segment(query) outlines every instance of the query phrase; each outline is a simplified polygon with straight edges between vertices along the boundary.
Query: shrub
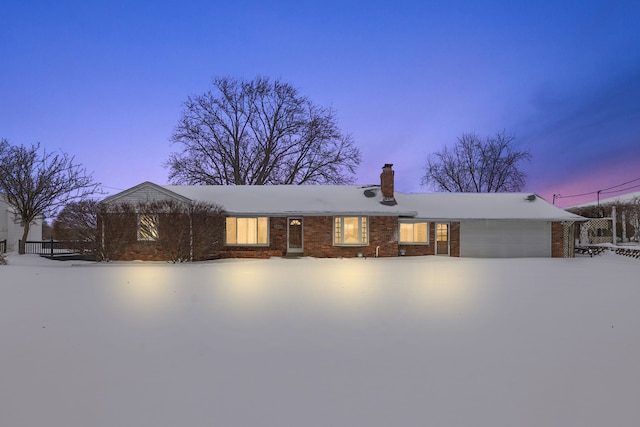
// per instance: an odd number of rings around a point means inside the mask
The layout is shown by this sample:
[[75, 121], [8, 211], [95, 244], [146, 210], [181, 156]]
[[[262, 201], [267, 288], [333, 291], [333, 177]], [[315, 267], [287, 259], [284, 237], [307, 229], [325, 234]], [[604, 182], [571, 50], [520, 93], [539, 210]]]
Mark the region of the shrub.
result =
[[[98, 259], [106, 261], [114, 259], [130, 259], [137, 256], [143, 259], [153, 259], [171, 262], [183, 262], [209, 259], [223, 240], [224, 221], [225, 213], [218, 205], [198, 202], [185, 203], [169, 200], [162, 200], [153, 202], [139, 204], [134, 206], [130, 204], [100, 205], [98, 227]], [[144, 222], [144, 234], [153, 237], [148, 239], [140, 239], [138, 235], [141, 231], [142, 217], [151, 218], [150, 222]]]

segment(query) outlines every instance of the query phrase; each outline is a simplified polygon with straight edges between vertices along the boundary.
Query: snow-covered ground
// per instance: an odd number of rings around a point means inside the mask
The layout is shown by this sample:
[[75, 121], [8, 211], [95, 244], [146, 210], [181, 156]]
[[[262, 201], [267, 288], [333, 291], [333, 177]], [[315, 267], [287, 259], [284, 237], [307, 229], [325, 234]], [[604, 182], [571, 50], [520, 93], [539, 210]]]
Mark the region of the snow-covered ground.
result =
[[0, 266], [0, 426], [112, 427], [117, 426], [510, 426], [615, 427], [640, 426], [640, 261], [608, 252], [595, 258], [482, 260], [429, 257], [385, 259], [300, 259], [230, 260], [196, 264], [55, 262], [33, 256], [8, 256], [9, 265]]

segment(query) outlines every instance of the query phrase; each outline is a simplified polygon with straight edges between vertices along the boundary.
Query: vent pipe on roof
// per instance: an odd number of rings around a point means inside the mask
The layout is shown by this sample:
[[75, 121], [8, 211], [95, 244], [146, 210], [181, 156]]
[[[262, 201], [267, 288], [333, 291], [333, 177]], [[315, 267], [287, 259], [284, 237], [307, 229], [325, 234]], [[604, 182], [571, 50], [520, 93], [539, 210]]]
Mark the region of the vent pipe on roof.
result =
[[392, 206], [397, 204], [394, 195], [394, 172], [392, 169], [393, 164], [385, 164], [382, 169], [382, 172], [380, 176], [381, 182], [381, 190], [383, 198], [381, 203], [383, 204]]

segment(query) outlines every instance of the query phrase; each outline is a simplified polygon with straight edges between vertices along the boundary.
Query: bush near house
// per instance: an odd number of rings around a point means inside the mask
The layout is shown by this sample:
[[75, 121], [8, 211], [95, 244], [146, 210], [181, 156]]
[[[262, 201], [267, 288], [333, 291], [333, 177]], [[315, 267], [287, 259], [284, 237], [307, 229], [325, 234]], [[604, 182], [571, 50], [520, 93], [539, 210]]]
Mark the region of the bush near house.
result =
[[225, 213], [220, 207], [213, 204], [197, 202], [186, 203], [169, 200], [163, 200], [135, 205], [125, 203], [110, 205], [101, 205], [98, 220], [98, 259], [105, 261], [114, 259], [125, 260], [129, 259], [154, 260], [161, 259], [170, 262], [196, 261], [210, 259], [218, 246], [222, 245]]

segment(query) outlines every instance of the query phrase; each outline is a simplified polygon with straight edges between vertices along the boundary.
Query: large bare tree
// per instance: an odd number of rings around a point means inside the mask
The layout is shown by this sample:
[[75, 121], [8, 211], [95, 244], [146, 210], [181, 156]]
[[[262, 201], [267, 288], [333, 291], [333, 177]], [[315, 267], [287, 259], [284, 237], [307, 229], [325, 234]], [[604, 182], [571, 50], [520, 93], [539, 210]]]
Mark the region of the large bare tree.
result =
[[502, 132], [482, 139], [473, 133], [463, 134], [452, 149], [445, 146], [441, 151], [432, 154], [428, 157], [425, 174], [422, 179], [422, 184], [432, 186], [436, 191], [455, 192], [500, 192], [521, 191], [525, 184], [525, 175], [520, 168], [520, 163], [531, 159], [530, 151], [514, 149], [513, 143], [515, 139], [513, 135]]
[[352, 138], [339, 130], [333, 110], [315, 105], [290, 84], [262, 77], [246, 80], [223, 77], [214, 79], [211, 88], [203, 94], [188, 97], [178, 124], [171, 138], [181, 149], [171, 155], [166, 164], [169, 170], [169, 178], [173, 183], [194, 185], [209, 184], [261, 185], [266, 184], [344, 184], [353, 182], [353, 175], [361, 160], [361, 155]]
[[31, 225], [37, 218], [54, 215], [56, 211], [71, 201], [80, 200], [97, 192], [99, 186], [81, 165], [75, 163], [74, 158], [63, 152], [49, 152], [40, 149], [40, 143], [28, 146], [20, 145], [12, 145], [4, 139], [0, 142], [0, 191], [5, 197], [7, 202], [14, 210], [18, 218], [23, 223], [23, 234], [19, 247], [19, 253], [24, 254], [24, 243], [27, 238]]

